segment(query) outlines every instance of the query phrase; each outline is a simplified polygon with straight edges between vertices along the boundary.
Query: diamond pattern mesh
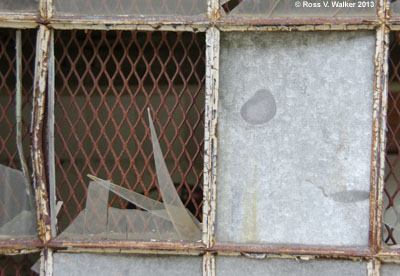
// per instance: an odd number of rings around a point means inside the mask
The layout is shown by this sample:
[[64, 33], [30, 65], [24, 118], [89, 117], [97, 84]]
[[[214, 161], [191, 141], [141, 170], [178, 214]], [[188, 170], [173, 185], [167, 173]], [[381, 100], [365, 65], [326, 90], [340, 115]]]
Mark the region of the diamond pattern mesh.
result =
[[31, 270], [31, 268], [35, 262], [39, 259], [39, 254], [29, 254], [31, 255], [8, 256], [0, 256], [0, 276], [19, 276], [38, 275]]
[[[84, 209], [89, 181], [89, 173], [104, 179], [109, 179], [122, 186], [143, 194], [157, 200], [161, 200], [156, 178], [146, 111], [147, 106], [151, 109], [160, 144], [170, 173], [185, 206], [197, 217], [201, 220], [204, 123], [205, 41], [204, 34], [165, 32], [151, 32], [121, 31], [115, 32], [93, 31], [55, 31], [55, 120], [56, 193], [58, 199], [65, 202], [58, 217], [58, 225], [61, 231]], [[135, 208], [117, 196], [112, 196], [109, 201], [109, 206], [121, 208]]]
[[[15, 97], [16, 93], [15, 31], [11, 30], [1, 30], [0, 33], [0, 164], [14, 169], [22, 170], [18, 154], [16, 143]], [[23, 147], [26, 161], [30, 171], [30, 140], [29, 129], [31, 109], [33, 76], [35, 50], [35, 31], [22, 31], [22, 86], [22, 112], [23, 134]], [[10, 195], [7, 200], [14, 201], [14, 205], [16, 209], [21, 210], [23, 203], [17, 201], [13, 196], [13, 187], [3, 187], [3, 191], [7, 191]], [[3, 218], [8, 216], [6, 208], [7, 202], [0, 201], [0, 214]], [[5, 185], [11, 184], [6, 181], [1, 181]]]

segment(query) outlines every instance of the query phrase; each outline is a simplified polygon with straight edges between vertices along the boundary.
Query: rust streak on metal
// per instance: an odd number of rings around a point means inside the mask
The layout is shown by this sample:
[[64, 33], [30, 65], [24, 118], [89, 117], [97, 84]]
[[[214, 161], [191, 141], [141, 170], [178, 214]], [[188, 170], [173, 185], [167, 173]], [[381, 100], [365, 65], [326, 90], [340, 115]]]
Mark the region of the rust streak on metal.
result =
[[41, 240], [45, 243], [50, 240], [50, 219], [48, 207], [48, 198], [47, 194], [45, 170], [44, 159], [42, 148], [43, 139], [42, 135], [43, 131], [43, 120], [45, 105], [45, 94], [47, 77], [49, 44], [50, 42], [50, 30], [44, 26], [40, 26], [38, 33], [37, 39], [34, 84], [33, 109], [32, 117], [31, 132], [32, 146], [31, 150], [33, 170], [33, 178], [36, 191], [37, 216], [38, 220], [38, 233]]
[[154, 25], [206, 25], [204, 24], [211, 25], [211, 21], [205, 16], [122, 16], [124, 15], [118, 16], [64, 16], [55, 14], [51, 20], [50, 19], [51, 23], [55, 23], [76, 24], [115, 24]]
[[373, 104], [372, 145], [371, 168], [371, 182], [370, 205], [370, 214], [369, 247], [373, 252], [377, 252], [381, 246], [382, 240], [382, 196], [384, 181], [385, 141], [387, 98], [387, 80], [388, 70], [387, 65], [389, 37], [389, 30], [384, 24], [381, 27], [377, 29], [376, 38], [376, 49], [374, 61], [375, 67], [374, 94]]
[[347, 18], [343, 17], [314, 17], [292, 18], [259, 18], [252, 16], [231, 16], [227, 17], [222, 17], [216, 22], [217, 26], [222, 25], [246, 25], [250, 26], [279, 25], [283, 25], [287, 26], [294, 25], [312, 25], [331, 24], [338, 25], [340, 24], [345, 25], [373, 25], [378, 26], [382, 23], [378, 18], [374, 17], [351, 17]]
[[194, 256], [201, 256], [205, 253], [201, 251], [189, 250], [161, 250], [139, 249], [132, 249], [110, 248], [85, 248], [69, 247], [62, 249], [57, 249], [57, 252], [70, 253], [107, 253], [130, 254], [135, 254], [158, 255], [173, 255]]
[[299, 25], [301, 24], [293, 25], [234, 25], [236, 24], [228, 25], [224, 24], [220, 24], [216, 26], [222, 31], [265, 31], [269, 32], [278, 31], [335, 31], [343, 31], [366, 30], [371, 30], [376, 29], [376, 25], [367, 25], [345, 24], [317, 24], [311, 25], [313, 24]]
[[202, 251], [205, 249], [202, 243], [183, 243], [162, 242], [140, 241], [133, 241], [123, 240], [113, 241], [109, 240], [99, 241], [77, 241], [57, 240], [57, 239], [49, 242], [47, 246], [55, 249], [60, 248], [78, 247], [85, 248], [108, 248], [131, 249], [137, 249], [160, 250], [191, 250]]
[[26, 255], [28, 254], [40, 252], [40, 248], [30, 248], [8, 249], [4, 249], [0, 248], [0, 255]]
[[296, 246], [288, 247], [288, 245], [274, 245], [252, 244], [233, 244], [217, 243], [214, 247], [210, 248], [211, 251], [220, 252], [241, 252], [254, 253], [273, 254], [302, 255], [314, 255], [350, 257], [360, 257], [364, 258], [373, 257], [373, 253], [368, 248], [348, 247], [337, 247], [339, 246], [331, 247], [326, 246], [324, 247], [318, 247], [302, 246], [298, 245]]
[[216, 168], [217, 146], [217, 139], [216, 134], [217, 130], [218, 88], [219, 45], [219, 30], [215, 28], [211, 28], [207, 31], [206, 38], [206, 81], [205, 126], [204, 159], [204, 186], [203, 223], [203, 241], [207, 247], [211, 247], [214, 243], [214, 230], [216, 206]]
[[180, 25], [172, 24], [165, 24], [167, 25], [159, 24], [138, 24], [140, 25], [132, 24], [107, 24], [103, 23], [99, 24], [85, 23], [75, 23], [71, 24], [62, 22], [50, 22], [48, 26], [55, 29], [68, 30], [76, 29], [87, 30], [127, 30], [150, 31], [168, 31], [179, 32], [183, 31], [198, 32], [203, 32], [207, 30], [208, 24], [178, 24]]

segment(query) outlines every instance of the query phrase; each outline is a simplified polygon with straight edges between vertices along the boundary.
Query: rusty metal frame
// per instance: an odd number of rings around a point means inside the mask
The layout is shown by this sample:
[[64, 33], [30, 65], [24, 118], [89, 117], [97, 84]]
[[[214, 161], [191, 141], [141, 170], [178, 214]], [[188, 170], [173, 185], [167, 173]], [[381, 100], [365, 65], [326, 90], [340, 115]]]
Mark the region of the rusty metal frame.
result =
[[50, 240], [50, 220], [48, 204], [48, 200], [46, 180], [44, 159], [43, 150], [43, 123], [45, 104], [45, 98], [48, 62], [48, 55], [50, 43], [50, 30], [44, 26], [40, 26], [38, 32], [37, 38], [35, 68], [33, 104], [31, 131], [32, 146], [31, 151], [33, 170], [33, 179], [36, 195], [37, 212], [38, 222], [38, 231], [39, 237], [44, 244]]
[[[88, 17], [54, 15], [53, 0], [40, 0], [39, 14], [0, 13], [0, 27], [15, 28], [35, 28], [39, 25], [35, 70], [34, 102], [32, 124], [32, 157], [38, 214], [39, 235], [41, 240], [34, 239], [17, 241], [0, 241], [0, 254], [25, 254], [42, 250], [43, 261], [42, 268], [44, 275], [52, 275], [53, 251], [72, 252], [105, 252], [192, 255], [203, 256], [203, 275], [215, 276], [215, 255], [232, 255], [261, 254], [267, 257], [288, 258], [319, 258], [357, 260], [368, 260], [368, 275], [379, 275], [380, 260], [400, 260], [400, 250], [390, 250], [383, 248], [381, 235], [382, 223], [382, 200], [387, 94], [387, 82], [388, 34], [390, 30], [400, 30], [400, 17], [389, 17], [389, 0], [378, 0], [377, 17], [341, 18], [311, 18], [277, 19], [241, 17], [221, 17], [219, 0], [207, 0], [207, 15], [203, 17], [105, 17], [96, 16]], [[220, 31], [337, 31], [357, 30], [376, 30], [376, 41], [373, 130], [371, 165], [370, 223], [369, 248], [353, 248], [310, 246], [266, 245], [244, 244], [226, 244], [216, 242], [214, 233], [216, 210], [216, 178], [218, 91], [219, 35]], [[52, 100], [51, 96], [54, 76], [51, 29], [75, 29], [173, 31], [206, 32], [206, 103], [204, 165], [203, 244], [195, 243], [180, 243], [137, 241], [89, 241], [51, 240], [55, 235], [54, 213], [55, 199], [52, 195], [52, 175], [47, 180], [43, 152], [44, 108], [48, 99], [48, 109], [51, 113]], [[46, 82], [48, 94], [46, 99]], [[48, 138], [52, 140], [50, 131]], [[52, 124], [50, 119], [48, 127]]]

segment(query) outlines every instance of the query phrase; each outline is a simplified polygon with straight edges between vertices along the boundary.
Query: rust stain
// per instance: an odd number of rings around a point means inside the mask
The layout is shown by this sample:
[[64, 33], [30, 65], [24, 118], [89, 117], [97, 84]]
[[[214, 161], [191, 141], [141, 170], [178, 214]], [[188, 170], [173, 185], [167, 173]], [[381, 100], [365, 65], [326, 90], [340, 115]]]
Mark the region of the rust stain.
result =
[[42, 135], [43, 131], [43, 120], [45, 104], [45, 98], [48, 63], [48, 55], [50, 43], [50, 30], [44, 26], [40, 26], [38, 33], [37, 40], [36, 59], [35, 64], [34, 89], [31, 133], [32, 145], [31, 150], [33, 170], [33, 179], [36, 190], [37, 217], [38, 219], [38, 234], [40, 239], [45, 243], [49, 241], [51, 237], [50, 232], [50, 219], [48, 207], [48, 201], [46, 185], [45, 167], [42, 149], [43, 145], [43, 139]]

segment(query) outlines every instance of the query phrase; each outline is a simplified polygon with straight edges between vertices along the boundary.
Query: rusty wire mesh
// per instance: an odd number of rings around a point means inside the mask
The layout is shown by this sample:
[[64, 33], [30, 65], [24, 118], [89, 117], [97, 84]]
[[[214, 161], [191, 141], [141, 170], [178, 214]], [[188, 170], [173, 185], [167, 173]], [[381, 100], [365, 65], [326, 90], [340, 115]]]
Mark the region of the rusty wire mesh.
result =
[[389, 73], [389, 88], [388, 107], [387, 132], [386, 153], [385, 176], [384, 201], [384, 240], [387, 245], [392, 245], [400, 243], [400, 73], [400, 40], [399, 33], [391, 33], [390, 42]]
[[207, 10], [207, 0], [135, 0], [131, 1], [121, 0], [114, 1], [104, 0], [90, 0], [86, 1], [78, 0], [65, 1], [61, 0], [55, 0], [54, 3], [56, 12], [62, 14], [83, 15], [87, 15], [91, 16], [96, 15], [152, 15], [175, 16], [184, 16], [205, 15]]
[[37, 274], [31, 270], [31, 268], [35, 262], [39, 259], [39, 254], [29, 254], [31, 255], [8, 256], [0, 256], [0, 276], [25, 276], [30, 275], [34, 276], [39, 274]]
[[[16, 98], [16, 73], [15, 30], [1, 30], [0, 33], [0, 165], [16, 169], [21, 170], [21, 165], [18, 154], [16, 142]], [[23, 148], [26, 162], [30, 171], [30, 138], [29, 131], [31, 107], [35, 49], [35, 31], [30, 30], [22, 31], [22, 91], [22, 100]], [[25, 202], [19, 202], [13, 195], [14, 191], [12, 185], [7, 187], [2, 187], [2, 191], [9, 195], [6, 200], [13, 201], [13, 205], [18, 214]], [[4, 219], [9, 220], [6, 207], [9, 203], [0, 201], [0, 216]], [[6, 181], [2, 181], [2, 185], [8, 185]]]
[[[184, 204], [195, 216], [201, 220], [204, 123], [205, 37], [203, 33], [114, 31], [55, 31], [55, 136], [56, 184], [56, 197], [64, 203], [58, 218], [58, 226], [61, 231], [76, 218], [84, 208], [88, 190], [89, 178], [85, 175], [89, 173], [160, 201], [162, 200], [158, 189], [152, 154], [149, 126], [145, 108], [150, 107], [164, 157], [173, 181]], [[132, 204], [114, 195], [109, 198], [109, 206], [125, 209], [135, 208]], [[147, 223], [143, 221], [137, 224], [142, 226]], [[99, 219], [107, 214], [98, 214]]]

